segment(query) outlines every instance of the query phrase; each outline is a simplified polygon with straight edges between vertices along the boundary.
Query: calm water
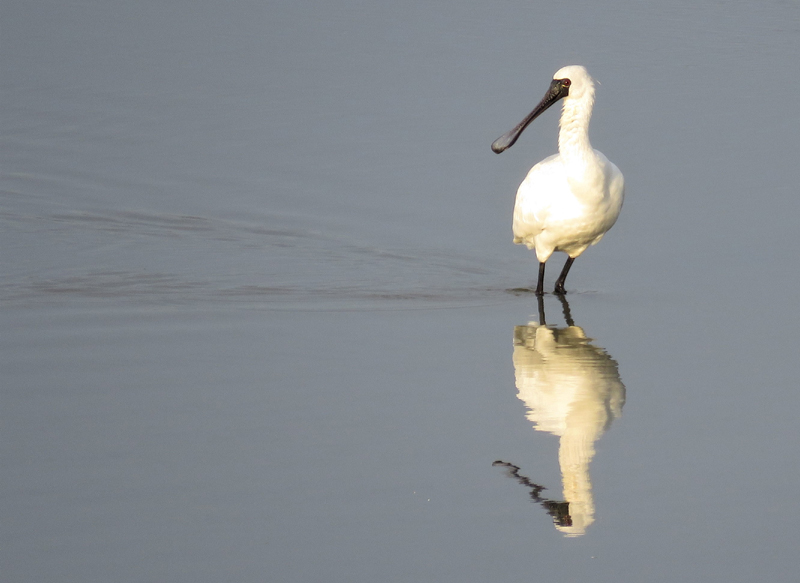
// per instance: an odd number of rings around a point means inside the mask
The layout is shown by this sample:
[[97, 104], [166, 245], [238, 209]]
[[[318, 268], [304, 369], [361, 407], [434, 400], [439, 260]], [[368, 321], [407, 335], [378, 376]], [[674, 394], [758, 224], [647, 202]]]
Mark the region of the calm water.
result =
[[[246, 2], [11, 2], [2, 8], [2, 172], [0, 178], [1, 562], [7, 580], [16, 582], [267, 581], [794, 581], [799, 566], [800, 362], [798, 352], [800, 152], [800, 5], [794, 2], [645, 5], [636, 2], [488, 3]], [[530, 166], [556, 150], [557, 112], [547, 113], [502, 157], [488, 146], [532, 109], [559, 66], [584, 63], [599, 82], [591, 139], [626, 175], [627, 200], [615, 229], [577, 261], [567, 283], [569, 304], [519, 291], [535, 282], [535, 256], [509, 241], [514, 191]], [[563, 256], [556, 256], [547, 281], [551, 288]]]

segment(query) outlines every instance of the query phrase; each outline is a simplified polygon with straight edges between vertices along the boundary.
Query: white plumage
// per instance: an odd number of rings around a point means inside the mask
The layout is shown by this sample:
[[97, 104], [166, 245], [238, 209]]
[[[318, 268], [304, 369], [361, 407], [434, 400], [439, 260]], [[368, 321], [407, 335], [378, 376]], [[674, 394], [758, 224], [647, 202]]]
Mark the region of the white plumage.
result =
[[574, 259], [581, 255], [586, 248], [599, 242], [616, 221], [622, 207], [624, 195], [624, 179], [619, 169], [600, 152], [592, 148], [589, 140], [588, 129], [594, 103], [594, 81], [583, 66], [568, 66], [557, 71], [546, 95], [536, 108], [517, 126], [492, 144], [493, 151], [500, 153], [513, 145], [522, 132], [535, 118], [558, 100], [563, 99], [558, 146], [559, 152], [534, 165], [518, 189], [513, 216], [514, 242], [535, 250], [540, 264], [536, 294], [543, 294], [544, 265], [554, 251], [561, 251], [569, 256], [555, 287], [555, 293], [565, 293], [564, 282]]

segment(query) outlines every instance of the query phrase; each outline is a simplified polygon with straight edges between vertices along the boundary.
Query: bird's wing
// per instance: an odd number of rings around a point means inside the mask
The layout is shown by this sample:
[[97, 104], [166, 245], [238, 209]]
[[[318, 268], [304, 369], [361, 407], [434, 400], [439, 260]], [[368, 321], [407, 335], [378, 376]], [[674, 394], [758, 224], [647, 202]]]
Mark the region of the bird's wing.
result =
[[624, 194], [624, 178], [618, 167], [600, 152], [595, 150], [596, 155], [602, 164], [608, 186], [608, 194], [612, 199], [620, 201], [620, 207]]
[[563, 164], [558, 154], [547, 158], [532, 168], [518, 189], [513, 216], [513, 230], [515, 238], [521, 240], [537, 236], [546, 227], [552, 204], [570, 189], [564, 177]]

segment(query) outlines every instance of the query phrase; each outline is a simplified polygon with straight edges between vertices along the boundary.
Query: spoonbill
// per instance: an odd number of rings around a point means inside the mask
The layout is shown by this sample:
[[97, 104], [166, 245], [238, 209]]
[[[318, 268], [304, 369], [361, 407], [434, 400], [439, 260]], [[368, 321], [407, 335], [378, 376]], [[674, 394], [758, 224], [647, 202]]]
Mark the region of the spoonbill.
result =
[[589, 140], [588, 129], [595, 98], [594, 82], [585, 67], [574, 65], [561, 68], [555, 74], [546, 95], [530, 114], [515, 127], [492, 143], [492, 150], [499, 154], [512, 146], [530, 123], [556, 102], [563, 99], [558, 145], [559, 153], [548, 157], [532, 167], [517, 192], [513, 217], [514, 242], [535, 250], [539, 264], [537, 295], [543, 295], [545, 264], [554, 251], [566, 252], [568, 258], [555, 285], [555, 294], [566, 294], [564, 284], [572, 263], [590, 246], [599, 242], [616, 221], [622, 207], [624, 195], [624, 178], [619, 169], [600, 152], [592, 148]]

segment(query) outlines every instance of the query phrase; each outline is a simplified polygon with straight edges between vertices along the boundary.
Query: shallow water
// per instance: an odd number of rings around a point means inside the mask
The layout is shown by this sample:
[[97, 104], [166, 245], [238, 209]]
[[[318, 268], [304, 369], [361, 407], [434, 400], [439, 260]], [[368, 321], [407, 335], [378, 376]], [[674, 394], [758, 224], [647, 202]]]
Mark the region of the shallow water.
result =
[[[548, 581], [789, 581], [794, 579], [800, 510], [795, 494], [800, 475], [797, 309], [800, 120], [790, 102], [800, 90], [800, 9], [796, 3], [651, 6], [565, 2], [558, 5], [447, 3], [296, 2], [280, 7], [248, 2], [155, 4], [11, 2], [3, 7], [0, 209], [0, 305], [2, 565], [12, 581], [491, 581], [531, 577]], [[533, 163], [556, 150], [557, 114], [548, 111], [501, 157], [488, 146], [533, 107], [560, 66], [584, 63], [599, 82], [591, 139], [626, 175], [627, 197], [619, 222], [604, 240], [577, 260], [567, 283], [568, 305], [548, 294], [541, 309], [528, 289], [536, 277], [533, 253], [510, 243], [510, 216], [515, 188]], [[563, 257], [555, 255], [546, 280], [551, 287]]]

